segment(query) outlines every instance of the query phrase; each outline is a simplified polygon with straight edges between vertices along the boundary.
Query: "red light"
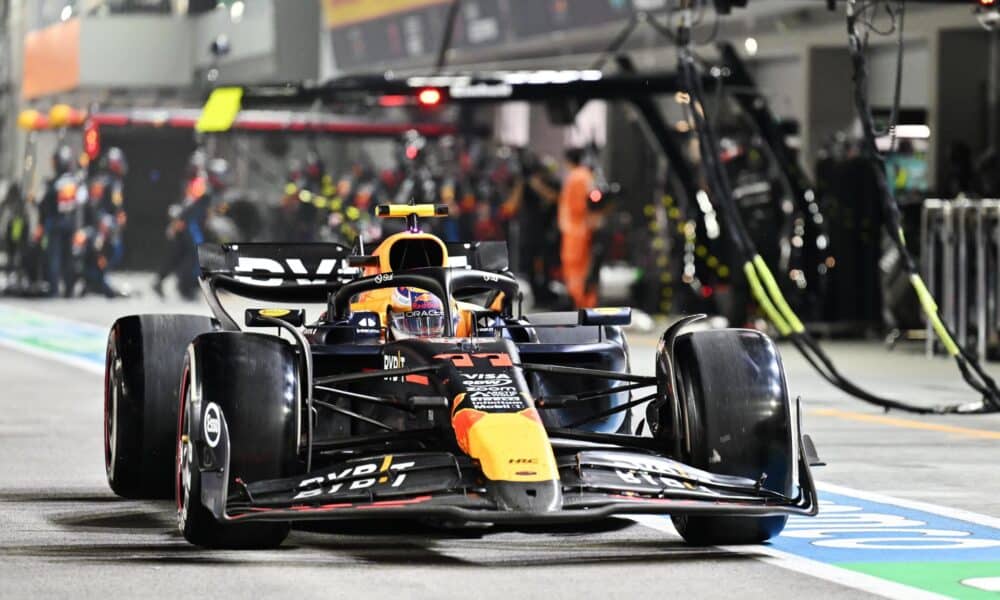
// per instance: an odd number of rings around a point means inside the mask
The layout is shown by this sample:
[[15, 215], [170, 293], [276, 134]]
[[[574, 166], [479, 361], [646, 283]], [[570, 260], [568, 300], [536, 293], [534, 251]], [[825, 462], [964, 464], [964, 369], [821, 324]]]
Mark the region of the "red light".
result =
[[96, 159], [100, 153], [100, 141], [98, 127], [92, 122], [88, 122], [85, 128], [84, 135], [84, 153], [92, 160]]
[[997, 0], [979, 0], [979, 2], [980, 6], [985, 7], [992, 7], [996, 5], [997, 4]]
[[406, 157], [410, 160], [414, 160], [418, 155], [418, 151], [416, 147], [412, 146], [407, 146], [405, 153]]
[[404, 106], [407, 102], [407, 97], [402, 95], [384, 95], [379, 98], [380, 107], [397, 107]]
[[436, 106], [442, 101], [442, 94], [440, 90], [433, 88], [425, 88], [418, 93], [418, 102], [424, 106]]
[[589, 197], [592, 203], [597, 203], [601, 201], [603, 196], [601, 191], [598, 189], [594, 189], [590, 191]]
[[714, 290], [711, 286], [703, 285], [700, 290], [701, 295], [704, 299], [708, 299], [714, 294]]

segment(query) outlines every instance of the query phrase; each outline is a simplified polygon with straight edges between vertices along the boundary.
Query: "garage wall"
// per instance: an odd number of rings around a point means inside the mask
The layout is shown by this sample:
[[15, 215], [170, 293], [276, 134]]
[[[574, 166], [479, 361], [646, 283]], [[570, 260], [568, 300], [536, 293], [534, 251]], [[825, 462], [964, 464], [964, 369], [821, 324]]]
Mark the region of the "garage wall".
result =
[[[964, 144], [971, 153], [973, 160], [985, 151], [987, 144], [986, 83], [988, 75], [987, 68], [989, 52], [989, 34], [981, 30], [965, 31], [943, 31], [938, 33], [936, 40], [936, 79], [932, 91], [935, 96], [929, 104], [934, 105], [930, 116], [933, 145], [936, 155], [932, 163], [936, 183], [945, 193], [957, 191], [948, 189], [949, 180], [954, 169], [950, 163], [957, 145]], [[983, 57], [978, 61], [970, 61], [970, 57]]]
[[[806, 150], [807, 163], [811, 163], [817, 149], [833, 133], [851, 126], [854, 121], [852, 93], [853, 89], [848, 55], [844, 47], [814, 47], [805, 56], [813, 63], [809, 64], [798, 56], [771, 56], [753, 61], [750, 65], [751, 73], [766, 96], [774, 112], [782, 119], [795, 119], [800, 123]], [[904, 71], [901, 90], [901, 104], [908, 108], [928, 108], [931, 85], [931, 54], [927, 39], [915, 39], [907, 42], [904, 48]], [[870, 99], [875, 107], [891, 107], [895, 88], [897, 49], [892, 43], [870, 48]], [[811, 171], [812, 164], [805, 164], [806, 168]]]
[[203, 72], [210, 67], [215, 59], [209, 51], [211, 43], [221, 35], [226, 36], [231, 46], [230, 53], [219, 60], [221, 82], [261, 82], [292, 81], [317, 78], [320, 58], [319, 33], [315, 28], [320, 16], [319, 3], [314, 1], [286, 1], [277, 6], [273, 0], [254, 0], [245, 2], [246, 7], [240, 22], [233, 23], [227, 10], [213, 10], [197, 18], [195, 48], [195, 68]]
[[222, 34], [228, 38], [231, 48], [230, 53], [219, 62], [223, 68], [228, 64], [250, 61], [261, 58], [273, 53], [275, 47], [274, 22], [275, 16], [272, 1], [245, 2], [246, 7], [239, 23], [233, 23], [227, 10], [213, 10], [194, 19], [196, 36], [194, 49], [195, 67], [201, 69], [212, 65], [213, 57], [210, 51], [210, 43]]
[[315, 79], [318, 73], [319, 51], [319, 36], [314, 24], [319, 18], [319, 3], [305, 1], [285, 2], [279, 11], [272, 0], [249, 0], [240, 21], [233, 23], [227, 10], [214, 10], [192, 18], [161, 15], [118, 15], [80, 18], [78, 86], [82, 89], [133, 88], [186, 88], [197, 82], [215, 60], [209, 49], [212, 41], [223, 35], [229, 40], [230, 52], [219, 60], [221, 82], [276, 81]]
[[188, 20], [153, 16], [122, 16], [116, 17], [81, 19], [80, 46], [80, 85], [92, 88], [139, 87], [185, 87], [192, 83], [192, 52], [195, 38], [194, 29]]
[[[931, 61], [929, 46], [926, 40], [916, 40], [905, 44], [903, 56], [903, 76], [901, 84], [901, 102], [903, 106], [924, 108], [928, 107], [930, 80], [930, 65]], [[897, 59], [897, 47], [893, 45], [884, 45], [873, 48], [869, 53], [870, 79], [870, 95], [873, 106], [891, 106], [895, 89], [895, 83]]]
[[769, 104], [778, 117], [785, 119], [794, 119], [801, 123], [805, 116], [805, 99], [803, 83], [804, 68], [801, 59], [796, 56], [763, 59], [755, 61], [749, 65], [751, 71], [751, 75], [767, 98]]
[[[289, 3], [287, 0], [281, 4], [283, 10], [277, 11], [275, 25], [275, 55], [277, 59], [276, 71], [273, 80], [292, 81], [307, 79], [314, 80], [319, 77], [320, 47], [320, 37], [315, 31], [316, 24], [322, 20], [319, 2], [303, 2]], [[290, 4], [296, 5], [293, 11]]]
[[803, 166], [809, 173], [813, 172], [814, 163], [819, 150], [835, 133], [846, 130], [854, 123], [856, 116], [853, 100], [853, 84], [851, 78], [851, 64], [848, 49], [840, 47], [821, 48], [816, 46], [808, 51], [808, 63], [805, 78], [807, 86], [805, 95], [806, 105], [806, 117], [801, 128], [803, 153]]

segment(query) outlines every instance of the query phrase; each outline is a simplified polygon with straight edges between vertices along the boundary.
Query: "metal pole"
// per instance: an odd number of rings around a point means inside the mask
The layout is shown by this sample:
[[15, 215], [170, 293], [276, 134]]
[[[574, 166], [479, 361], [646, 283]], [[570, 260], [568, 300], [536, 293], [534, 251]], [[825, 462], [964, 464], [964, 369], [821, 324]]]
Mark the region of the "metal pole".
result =
[[962, 348], [968, 348], [968, 289], [969, 285], [968, 268], [968, 217], [971, 207], [967, 200], [959, 200], [954, 208], [954, 217], [956, 225], [955, 240], [957, 255], [956, 260], [958, 280], [957, 281], [955, 326], [957, 330], [957, 340]]
[[946, 203], [943, 207], [942, 215], [943, 225], [943, 257], [941, 271], [941, 294], [943, 307], [942, 312], [943, 320], [950, 328], [954, 328], [956, 323], [956, 296], [955, 291], [957, 280], [955, 273], [956, 262], [955, 253], [956, 237], [955, 233], [954, 212], [950, 203]]
[[987, 85], [987, 101], [988, 105], [987, 116], [987, 147], [995, 149], [1000, 147], [1000, 113], [1000, 32], [990, 31], [990, 42]]
[[435, 71], [439, 72], [447, 65], [447, 54], [451, 47], [455, 23], [461, 2], [461, 0], [452, 0], [446, 18], [445, 26], [435, 63]]
[[[940, 218], [942, 201], [934, 199], [926, 199], [923, 204], [921, 215], [921, 234], [924, 275], [931, 292], [935, 297], [939, 297], [940, 291], [937, 281], [938, 247], [938, 240], [940, 236]], [[925, 348], [927, 357], [931, 359], [934, 355], [935, 339], [931, 322], [926, 320], [926, 338]]]
[[986, 236], [984, 215], [988, 204], [992, 204], [992, 201], [984, 201], [975, 208], [975, 254], [976, 268], [976, 308], [977, 354], [980, 360], [986, 360], [987, 330], [986, 322], [987, 318], [986, 267]]
[[1000, 201], [998, 201], [989, 209], [989, 218], [987, 222], [989, 247], [987, 251], [988, 269], [987, 273], [989, 290], [987, 303], [991, 303], [988, 312], [988, 321], [987, 334], [991, 339], [995, 336], [1000, 319], [1000, 280], [998, 272], [1000, 268], [1000, 232]]

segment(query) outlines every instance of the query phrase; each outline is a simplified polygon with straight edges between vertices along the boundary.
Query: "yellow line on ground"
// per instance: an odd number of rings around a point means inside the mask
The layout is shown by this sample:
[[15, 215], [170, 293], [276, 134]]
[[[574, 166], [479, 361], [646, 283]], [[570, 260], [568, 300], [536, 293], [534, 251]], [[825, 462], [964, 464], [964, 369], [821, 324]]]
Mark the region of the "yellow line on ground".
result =
[[904, 419], [880, 415], [854, 412], [828, 408], [821, 408], [808, 411], [812, 414], [848, 420], [876, 423], [895, 427], [919, 430], [924, 430], [955, 434], [969, 437], [991, 439], [1000, 439], [1000, 431], [969, 428], [929, 422]]

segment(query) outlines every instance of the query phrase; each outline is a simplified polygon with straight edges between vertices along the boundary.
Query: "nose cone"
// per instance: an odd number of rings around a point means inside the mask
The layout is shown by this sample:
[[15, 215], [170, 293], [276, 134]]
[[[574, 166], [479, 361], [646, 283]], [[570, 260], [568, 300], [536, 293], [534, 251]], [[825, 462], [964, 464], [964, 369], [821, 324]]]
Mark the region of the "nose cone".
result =
[[558, 480], [535, 482], [511, 482], [507, 481], [491, 482], [489, 489], [490, 494], [500, 510], [528, 513], [546, 513], [560, 510], [562, 506], [562, 490]]

